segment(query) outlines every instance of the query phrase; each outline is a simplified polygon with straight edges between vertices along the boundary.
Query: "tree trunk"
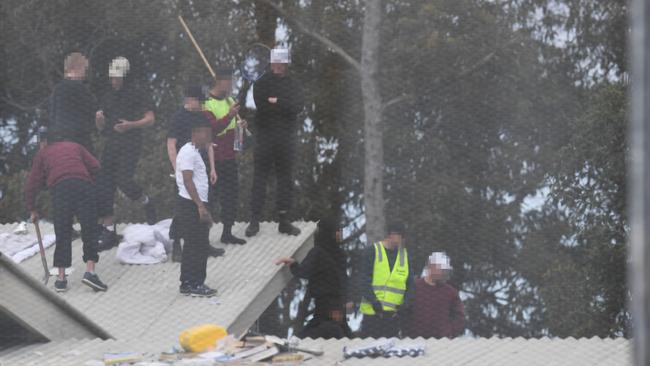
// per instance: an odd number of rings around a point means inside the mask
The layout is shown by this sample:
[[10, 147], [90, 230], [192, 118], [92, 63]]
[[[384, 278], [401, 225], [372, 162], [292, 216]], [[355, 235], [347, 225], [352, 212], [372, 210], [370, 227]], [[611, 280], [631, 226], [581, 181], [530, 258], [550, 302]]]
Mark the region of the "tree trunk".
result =
[[377, 75], [379, 60], [379, 27], [382, 11], [382, 0], [367, 0], [365, 4], [364, 24], [363, 28], [360, 72], [364, 113], [364, 192], [363, 199], [365, 208], [366, 232], [369, 243], [381, 240], [385, 234], [385, 228], [383, 184], [383, 170], [384, 166], [383, 145], [383, 129], [381, 111], [381, 97], [377, 83]]

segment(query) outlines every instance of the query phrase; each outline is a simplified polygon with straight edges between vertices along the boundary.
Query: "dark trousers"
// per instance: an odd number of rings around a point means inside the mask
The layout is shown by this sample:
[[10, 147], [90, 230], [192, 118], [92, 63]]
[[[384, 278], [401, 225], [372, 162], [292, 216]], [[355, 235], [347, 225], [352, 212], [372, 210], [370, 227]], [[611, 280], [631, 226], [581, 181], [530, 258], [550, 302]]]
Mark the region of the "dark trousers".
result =
[[83, 246], [83, 262], [90, 260], [95, 262], [99, 261], [98, 252], [98, 242], [97, 219], [95, 195], [95, 189], [91, 183], [77, 179], [69, 179], [60, 182], [52, 188], [53, 221], [56, 238], [56, 244], [53, 263], [55, 267], [71, 267], [71, 260], [72, 226], [75, 215], [80, 223]]
[[252, 219], [259, 221], [265, 204], [267, 185], [271, 173], [275, 173], [277, 185], [276, 210], [281, 213], [287, 213], [291, 207], [293, 184], [292, 174], [294, 154], [294, 144], [292, 140], [286, 137], [280, 138], [275, 138], [275, 136], [264, 136], [264, 131], [258, 133], [254, 153], [254, 173], [251, 205]]
[[193, 285], [203, 284], [206, 277], [206, 271], [209, 243], [210, 224], [200, 222], [198, 209], [193, 201], [177, 196], [177, 204], [175, 212], [176, 228], [176, 236], [180, 236], [183, 240], [183, 251], [180, 280], [183, 283], [189, 283]]
[[221, 208], [220, 215], [221, 220], [224, 226], [233, 226], [237, 212], [237, 207], [239, 203], [239, 186], [238, 165], [237, 160], [230, 160], [216, 161], [215, 164], [218, 177], [217, 189]]
[[134, 177], [140, 155], [141, 148], [141, 144], [133, 144], [126, 146], [118, 142], [108, 140], [101, 158], [101, 169], [97, 178], [97, 185], [98, 213], [100, 217], [113, 215], [114, 197], [117, 187], [131, 200], [137, 200], [141, 198], [143, 194], [143, 190], [135, 181]]
[[361, 326], [363, 337], [371, 337], [376, 339], [382, 337], [399, 337], [400, 325], [399, 317], [393, 312], [384, 312], [383, 316], [369, 315], [364, 314]]

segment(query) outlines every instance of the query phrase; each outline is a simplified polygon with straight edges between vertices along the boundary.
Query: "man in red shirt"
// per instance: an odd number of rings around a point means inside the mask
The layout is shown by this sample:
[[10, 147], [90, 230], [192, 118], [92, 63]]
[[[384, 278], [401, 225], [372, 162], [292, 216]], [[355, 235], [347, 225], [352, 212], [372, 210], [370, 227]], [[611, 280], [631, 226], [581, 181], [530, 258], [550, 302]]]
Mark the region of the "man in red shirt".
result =
[[97, 291], [106, 291], [108, 287], [101, 282], [95, 271], [95, 264], [99, 259], [97, 250], [98, 244], [97, 216], [93, 180], [93, 176], [100, 170], [100, 163], [81, 145], [68, 141], [53, 141], [51, 137], [48, 143], [43, 145], [34, 158], [31, 171], [25, 189], [25, 198], [27, 207], [31, 214], [32, 221], [37, 222], [39, 215], [35, 207], [35, 200], [41, 189], [45, 186], [50, 190], [52, 196], [53, 220], [56, 239], [56, 246], [54, 254], [54, 266], [59, 269], [58, 277], [55, 283], [55, 291], [60, 292], [67, 290], [67, 281], [64, 269], [71, 266], [71, 256], [72, 230], [73, 220], [76, 216], [81, 225], [81, 229], [83, 245], [83, 258], [87, 268], [82, 280], [83, 283]]
[[427, 265], [421, 278], [417, 279], [415, 283], [415, 295], [405, 335], [412, 338], [420, 337], [427, 338], [452, 338], [462, 334], [464, 327], [464, 308], [457, 290], [447, 283], [452, 269], [448, 256], [442, 252], [434, 252], [429, 258]]

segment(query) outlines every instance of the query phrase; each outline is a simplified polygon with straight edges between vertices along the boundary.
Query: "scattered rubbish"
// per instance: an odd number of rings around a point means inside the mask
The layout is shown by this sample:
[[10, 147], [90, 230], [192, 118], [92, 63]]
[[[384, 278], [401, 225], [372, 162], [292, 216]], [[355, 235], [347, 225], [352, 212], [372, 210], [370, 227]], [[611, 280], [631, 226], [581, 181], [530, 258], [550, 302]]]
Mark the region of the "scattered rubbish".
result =
[[381, 355], [387, 350], [391, 348], [395, 345], [395, 339], [388, 339], [386, 340], [377, 341], [367, 345], [355, 347], [344, 347], [343, 350], [344, 358], [351, 358], [376, 357]]
[[227, 331], [223, 327], [212, 324], [205, 324], [188, 329], [182, 332], [179, 337], [179, 341], [184, 350], [188, 352], [203, 352], [215, 349], [218, 341], [228, 335]]
[[[174, 348], [161, 354], [158, 361], [179, 366], [191, 366], [243, 364], [250, 365], [299, 365], [313, 357], [311, 355], [323, 355], [323, 350], [304, 348], [300, 346], [300, 339], [293, 337], [289, 340], [273, 336], [255, 335], [244, 337], [241, 341], [232, 335], [225, 335], [226, 331], [219, 326], [208, 324], [186, 330], [181, 336], [181, 344], [184, 349]], [[204, 351], [196, 351], [201, 348]]]
[[122, 363], [133, 363], [141, 361], [143, 357], [140, 353], [132, 352], [122, 352], [118, 353], [104, 353], [104, 365], [108, 366], [112, 365], [116, 365]]
[[345, 359], [354, 358], [361, 358], [370, 357], [374, 358], [379, 357], [406, 357], [404, 356], [416, 357], [424, 355], [424, 344], [397, 344], [394, 339], [377, 341], [367, 345], [355, 347], [343, 347], [343, 354]]
[[279, 362], [299, 362], [304, 360], [304, 355], [299, 353], [282, 353], [277, 355], [272, 358], [272, 362], [276, 363]]
[[215, 305], [221, 305], [221, 301], [216, 297], [210, 297], [208, 301], [210, 304]]

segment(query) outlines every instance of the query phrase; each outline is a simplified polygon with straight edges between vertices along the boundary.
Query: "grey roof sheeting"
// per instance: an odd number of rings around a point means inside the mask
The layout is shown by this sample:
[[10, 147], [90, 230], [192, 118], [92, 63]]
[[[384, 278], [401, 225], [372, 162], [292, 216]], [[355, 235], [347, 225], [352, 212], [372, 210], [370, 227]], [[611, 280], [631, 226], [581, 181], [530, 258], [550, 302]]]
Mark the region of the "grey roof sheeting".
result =
[[[492, 338], [488, 339], [472, 338], [450, 339], [431, 339], [399, 340], [397, 344], [406, 344], [425, 343], [425, 354], [419, 357], [350, 359], [343, 361], [340, 365], [379, 366], [439, 366], [487, 366], [491, 365], [506, 366], [628, 366], [632, 366], [631, 353], [632, 341], [621, 338], [615, 339], [592, 338], [588, 339], [554, 339]], [[54, 342], [11, 350], [0, 355], [0, 365], [5, 366], [11, 365], [40, 366], [71, 366], [82, 365], [91, 360], [102, 360], [104, 352], [120, 352], [131, 351], [144, 353], [145, 359], [155, 360], [160, 352], [155, 350], [143, 339], [130, 343], [111, 340], [71, 340]], [[300, 344], [312, 348], [322, 348], [325, 355], [307, 360], [304, 365], [336, 365], [343, 360], [343, 347], [365, 345], [373, 343], [374, 339], [331, 340], [315, 339], [306, 339]]]
[[0, 293], [2, 297], [0, 304], [2, 310], [25, 328], [42, 338], [50, 340], [61, 340], [75, 337], [93, 339], [97, 337], [107, 339], [112, 336], [97, 325], [84, 314], [72, 306], [46, 287], [40, 280], [29, 274], [9, 258], [0, 253]]
[[[277, 233], [277, 224], [261, 222], [260, 233], [243, 246], [216, 244], [227, 249], [225, 256], [208, 260], [206, 283], [220, 291], [216, 299], [186, 297], [178, 293], [180, 264], [169, 262], [151, 265], [127, 265], [119, 263], [115, 257], [116, 248], [102, 253], [96, 270], [100, 277], [110, 288], [106, 293], [94, 292], [80, 282], [86, 267], [81, 259], [81, 242], [77, 239], [73, 244], [73, 272], [69, 277], [69, 290], [58, 295], [120, 341], [145, 340], [152, 349], [164, 350], [178, 343], [178, 336], [183, 329], [206, 323], [224, 325], [231, 333], [240, 334], [250, 327], [282, 290], [291, 277], [289, 269], [273, 265], [273, 260], [282, 256], [293, 256], [301, 260], [313, 245], [313, 235], [317, 225], [312, 222], [295, 222], [302, 231], [301, 236], [293, 237]], [[21, 267], [36, 278], [41, 278], [43, 270], [38, 254], [20, 263]], [[218, 243], [222, 227], [214, 224], [210, 234], [211, 243]], [[234, 235], [243, 235], [246, 223], [237, 223], [233, 229]], [[54, 245], [46, 250], [48, 262], [51, 266]], [[43, 224], [42, 230], [44, 235], [53, 231], [52, 225]], [[10, 231], [15, 225], [4, 225], [0, 230]], [[3, 298], [7, 294], [0, 294], [0, 306]], [[51, 279], [49, 287], [54, 285]]]

